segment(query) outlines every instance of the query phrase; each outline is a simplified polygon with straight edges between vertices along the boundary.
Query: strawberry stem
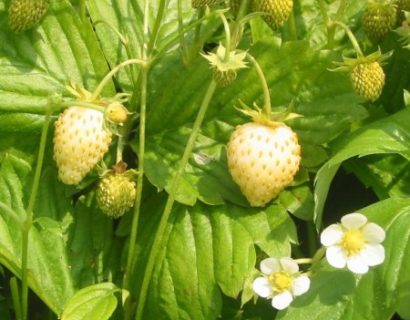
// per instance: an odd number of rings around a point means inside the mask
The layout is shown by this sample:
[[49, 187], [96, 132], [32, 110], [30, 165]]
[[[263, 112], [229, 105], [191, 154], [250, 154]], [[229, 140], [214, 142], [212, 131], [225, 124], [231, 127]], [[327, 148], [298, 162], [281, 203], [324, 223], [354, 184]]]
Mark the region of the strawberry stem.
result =
[[207, 110], [216, 88], [216, 84], [213, 80], [209, 86], [201, 105], [194, 123], [191, 134], [186, 145], [183, 155], [176, 172], [171, 182], [171, 185], [167, 201], [156, 233], [154, 239], [150, 255], [149, 255], [145, 270], [138, 300], [135, 320], [142, 320], [144, 306], [147, 296], [147, 291], [151, 278], [155, 262], [161, 249], [166, 228], [175, 200], [176, 193], [177, 193], [180, 181], [192, 152], [196, 140], [198, 135]]
[[27, 319], [28, 301], [28, 251], [29, 233], [33, 223], [33, 212], [36, 200], [42, 169], [47, 141], [47, 137], [50, 121], [53, 106], [60, 104], [56, 97], [50, 97], [48, 103], [45, 118], [42, 129], [37, 160], [30, 196], [26, 212], [26, 217], [22, 227], [22, 244], [21, 267], [22, 288], [21, 291], [21, 314], [23, 320]]
[[220, 13], [220, 17], [222, 21], [224, 26], [226, 42], [225, 47], [226, 48], [225, 52], [225, 56], [224, 58], [225, 62], [228, 62], [230, 57], [231, 45], [231, 36], [230, 27], [228, 22], [224, 14], [222, 13]]
[[332, 23], [341, 27], [344, 29], [356, 52], [358, 57], [362, 57], [364, 56], [362, 51], [360, 47], [356, 38], [348, 26], [341, 22], [337, 21], [333, 21]]
[[[145, 149], [145, 135], [147, 99], [148, 75], [151, 64], [147, 63], [148, 59], [149, 27], [149, 0], [144, 1], [143, 43], [141, 50], [141, 56], [144, 62], [142, 65], [140, 89], [140, 112], [139, 135], [138, 166], [137, 190], [134, 207], [129, 245], [127, 256], [126, 268], [124, 273], [123, 282], [123, 289], [130, 291], [130, 280], [132, 276], [133, 267], [135, 263], [135, 251], [140, 213], [141, 209], [141, 203], [143, 186]], [[132, 310], [131, 298], [127, 298], [124, 308], [125, 319], [130, 319]], [[128, 60], [131, 61], [135, 61], [138, 59]]]
[[101, 93], [106, 84], [110, 81], [115, 74], [124, 67], [129, 65], [136, 64], [143, 66], [145, 66], [148, 64], [147, 61], [139, 59], [130, 59], [123, 62], [115, 67], [109, 72], [107, 74], [101, 81], [95, 90], [92, 95], [91, 100], [97, 100], [97, 99]]
[[249, 61], [253, 64], [256, 70], [259, 77], [260, 82], [262, 86], [264, 98], [264, 104], [263, 109], [265, 114], [270, 120], [272, 111], [271, 102], [269, 88], [266, 78], [259, 64], [256, 60], [251, 54], [247, 53], [247, 57]]

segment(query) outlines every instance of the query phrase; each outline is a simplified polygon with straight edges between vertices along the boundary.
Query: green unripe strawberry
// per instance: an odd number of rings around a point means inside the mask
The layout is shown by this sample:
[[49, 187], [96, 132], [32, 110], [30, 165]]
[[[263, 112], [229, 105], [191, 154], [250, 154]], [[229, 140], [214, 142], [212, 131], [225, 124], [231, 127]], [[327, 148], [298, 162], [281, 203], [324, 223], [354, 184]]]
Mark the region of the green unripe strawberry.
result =
[[120, 217], [132, 207], [133, 207], [136, 195], [136, 184], [133, 180], [133, 175], [128, 174], [128, 172], [118, 173], [112, 172], [103, 177], [98, 186], [96, 194], [97, 205], [105, 214], [113, 218], [117, 218]]
[[242, 192], [246, 197], [251, 205], [255, 207], [259, 207], [263, 206], [278, 195], [282, 190], [292, 182], [299, 168], [301, 158], [300, 155], [300, 146], [298, 142], [297, 135], [289, 127], [282, 123], [270, 122], [265, 123], [251, 122], [238, 126], [233, 133], [228, 144], [227, 157], [229, 170], [233, 179], [239, 186]]
[[219, 0], [192, 0], [192, 7], [196, 9], [199, 9], [204, 7], [207, 6], [211, 7], [219, 3], [221, 1]]
[[20, 32], [25, 31], [32, 28], [38, 24], [46, 13], [50, 4], [50, 0], [11, 0], [8, 11], [8, 21], [10, 29], [14, 32]]
[[379, 43], [393, 28], [396, 22], [396, 7], [390, 3], [386, 4], [382, 3], [370, 2], [365, 10], [363, 14], [362, 21], [364, 32], [373, 43]]
[[368, 101], [374, 101], [378, 99], [382, 91], [385, 81], [385, 76], [384, 72], [382, 68], [378, 62], [371, 62], [369, 63], [361, 63], [356, 65], [351, 72], [350, 76], [353, 87], [356, 93], [361, 97]]
[[293, 0], [253, 0], [253, 7], [254, 11], [260, 11], [266, 13], [270, 15], [264, 15], [263, 18], [265, 21], [271, 28], [276, 29], [281, 28], [289, 17], [293, 7]]
[[218, 86], [222, 87], [226, 87], [230, 85], [236, 78], [237, 76], [236, 72], [232, 70], [222, 71], [221, 71], [216, 68], [214, 68], [213, 71], [213, 75], [214, 79]]

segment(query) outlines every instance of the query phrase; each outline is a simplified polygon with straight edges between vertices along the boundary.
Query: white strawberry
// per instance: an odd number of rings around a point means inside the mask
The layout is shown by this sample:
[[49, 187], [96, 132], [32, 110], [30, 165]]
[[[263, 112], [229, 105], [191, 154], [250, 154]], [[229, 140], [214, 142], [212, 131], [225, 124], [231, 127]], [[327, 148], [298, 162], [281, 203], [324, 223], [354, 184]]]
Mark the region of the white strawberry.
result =
[[54, 158], [57, 164], [59, 177], [62, 182], [69, 185], [77, 185], [86, 175], [103, 157], [108, 150], [112, 134], [104, 128], [104, 114], [97, 110], [73, 106], [68, 108], [61, 114], [55, 124], [54, 143]]
[[255, 207], [259, 207], [263, 206], [278, 195], [282, 190], [292, 182], [299, 168], [301, 158], [300, 153], [300, 146], [298, 142], [297, 135], [289, 127], [282, 123], [274, 122], [256, 123], [258, 122], [252, 122], [238, 126], [233, 133], [229, 142], [227, 155], [229, 170], [234, 180], [239, 186], [242, 192], [246, 197], [251, 205]]

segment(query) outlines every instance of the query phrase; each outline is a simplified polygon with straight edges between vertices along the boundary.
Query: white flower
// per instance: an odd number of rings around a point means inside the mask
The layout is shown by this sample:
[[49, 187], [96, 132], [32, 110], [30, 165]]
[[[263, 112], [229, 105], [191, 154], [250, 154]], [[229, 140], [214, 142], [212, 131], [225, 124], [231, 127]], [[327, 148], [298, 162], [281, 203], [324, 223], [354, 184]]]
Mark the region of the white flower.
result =
[[283, 258], [279, 259], [271, 258], [267, 258], [260, 262], [260, 267], [263, 277], [256, 278], [253, 283], [253, 290], [260, 296], [264, 298], [272, 298], [272, 306], [279, 310], [285, 309], [292, 302], [294, 297], [301, 295], [309, 290], [310, 282], [308, 276], [300, 274], [298, 265], [292, 258]]
[[347, 264], [347, 268], [351, 271], [358, 274], [364, 274], [369, 270], [369, 266], [373, 266], [381, 264], [385, 258], [385, 253], [384, 248], [381, 244], [385, 238], [385, 231], [378, 225], [374, 223], [368, 223], [366, 217], [359, 213], [350, 213], [341, 218], [341, 224], [334, 224], [327, 227], [321, 234], [321, 242], [326, 248], [326, 258], [330, 265], [336, 268], [344, 268]]

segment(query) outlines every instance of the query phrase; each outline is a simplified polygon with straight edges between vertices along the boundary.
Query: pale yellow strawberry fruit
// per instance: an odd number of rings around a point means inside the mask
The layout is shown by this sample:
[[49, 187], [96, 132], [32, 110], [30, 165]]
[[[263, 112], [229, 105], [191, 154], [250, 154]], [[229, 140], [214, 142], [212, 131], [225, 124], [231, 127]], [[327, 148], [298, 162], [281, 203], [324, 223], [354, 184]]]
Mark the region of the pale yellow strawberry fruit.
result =
[[299, 168], [301, 159], [301, 150], [296, 133], [290, 128], [284, 124], [271, 123], [273, 125], [253, 122], [238, 126], [234, 131], [228, 144], [227, 158], [229, 170], [234, 180], [239, 186], [242, 192], [246, 197], [251, 205], [255, 207], [262, 207], [277, 196], [282, 190], [292, 182]]
[[55, 124], [54, 143], [54, 158], [57, 164], [59, 177], [62, 182], [69, 185], [76, 185], [84, 178], [103, 157], [108, 150], [112, 135], [110, 131], [106, 130], [104, 126], [104, 114], [99, 111], [91, 109], [73, 106], [68, 108], [61, 114]]

